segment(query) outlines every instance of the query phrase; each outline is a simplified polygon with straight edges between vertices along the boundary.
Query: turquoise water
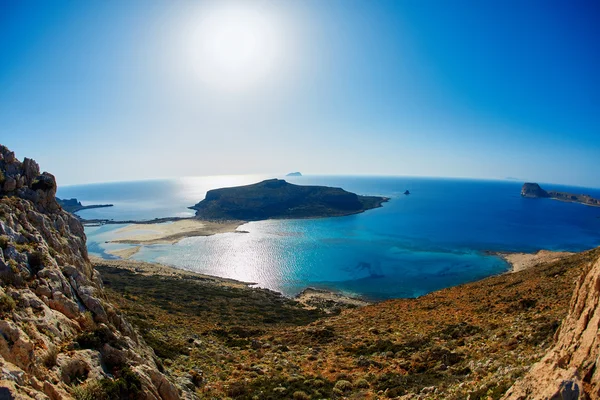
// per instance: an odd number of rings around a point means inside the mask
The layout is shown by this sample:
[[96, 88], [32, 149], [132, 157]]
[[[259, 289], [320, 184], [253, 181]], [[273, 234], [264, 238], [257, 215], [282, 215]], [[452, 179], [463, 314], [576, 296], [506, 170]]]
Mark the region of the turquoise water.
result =
[[[579, 251], [600, 245], [600, 208], [545, 199], [525, 199], [520, 197], [520, 182], [399, 177], [301, 177], [285, 179], [293, 183], [338, 186], [357, 193], [392, 197], [384, 207], [353, 216], [312, 220], [253, 221], [238, 228], [249, 233], [229, 233], [206, 237], [187, 238], [174, 245], [145, 246], [133, 259], [158, 262], [204, 273], [248, 281], [292, 296], [308, 286], [338, 290], [372, 299], [419, 296], [434, 290], [478, 279], [506, 271], [508, 267], [500, 258], [486, 255], [485, 251], [534, 251], [540, 249]], [[60, 188], [58, 195], [64, 197], [78, 197], [84, 204], [112, 202], [116, 207], [80, 212], [84, 218], [151, 219], [156, 217], [193, 215], [186, 207], [200, 201], [208, 189], [257, 182], [266, 176], [238, 176], [73, 186]], [[115, 238], [122, 224], [86, 228], [90, 253], [110, 258], [104, 251], [127, 246], [104, 243]], [[600, 190], [543, 185], [547, 189], [586, 193], [600, 198]], [[402, 194], [407, 188], [412, 194], [408, 196]]]

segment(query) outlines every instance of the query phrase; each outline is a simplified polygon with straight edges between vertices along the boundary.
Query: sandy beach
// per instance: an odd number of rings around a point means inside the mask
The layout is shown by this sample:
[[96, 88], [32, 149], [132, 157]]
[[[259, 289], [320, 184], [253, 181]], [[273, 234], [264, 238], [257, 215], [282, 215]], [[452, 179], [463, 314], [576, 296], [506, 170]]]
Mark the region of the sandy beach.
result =
[[541, 250], [535, 253], [495, 253], [506, 261], [512, 266], [511, 273], [522, 271], [530, 268], [542, 263], [553, 262], [574, 254], [570, 252], [562, 252], [543, 250]]
[[[111, 243], [136, 244], [140, 245], [163, 244], [173, 244], [184, 238], [198, 236], [208, 236], [220, 233], [235, 232], [237, 227], [244, 223], [243, 221], [226, 221], [222, 222], [204, 221], [193, 219], [187, 219], [168, 223], [146, 224], [133, 224], [120, 229], [115, 232], [121, 238], [111, 241]], [[111, 254], [119, 255], [112, 252]]]
[[105, 251], [108, 253], [112, 255], [114, 255], [122, 259], [128, 259], [135, 254], [141, 249], [141, 246], [137, 246], [133, 247], [119, 250], [111, 250]]

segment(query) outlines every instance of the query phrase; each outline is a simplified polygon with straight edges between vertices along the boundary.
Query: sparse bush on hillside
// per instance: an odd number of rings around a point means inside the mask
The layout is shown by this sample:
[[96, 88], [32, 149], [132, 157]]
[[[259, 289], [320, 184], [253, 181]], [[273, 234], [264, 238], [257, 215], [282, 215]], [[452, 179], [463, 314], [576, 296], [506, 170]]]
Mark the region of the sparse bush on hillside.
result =
[[73, 387], [73, 395], [76, 400], [133, 400], [138, 398], [141, 392], [141, 382], [138, 376], [130, 368], [126, 367], [120, 373], [118, 379], [112, 379], [106, 378], [99, 381], [94, 381], [78, 386]]
[[43, 363], [47, 368], [51, 368], [55, 366], [57, 361], [57, 357], [59, 352], [57, 347], [53, 345], [51, 345], [48, 349], [46, 353], [43, 358]]
[[301, 391], [298, 391], [294, 392], [292, 397], [293, 399], [294, 400], [310, 400], [310, 396], [305, 393], [306, 392]]
[[6, 294], [2, 294], [1, 296], [0, 294], [0, 317], [4, 317], [15, 309], [16, 304], [12, 297]]
[[89, 332], [84, 332], [78, 336], [75, 340], [81, 348], [86, 349], [93, 349], [98, 350], [106, 343], [113, 347], [118, 349], [122, 349], [125, 345], [105, 326]]
[[4, 235], [0, 235], [0, 247], [2, 250], [6, 249], [10, 241], [8, 237], [9, 236]]

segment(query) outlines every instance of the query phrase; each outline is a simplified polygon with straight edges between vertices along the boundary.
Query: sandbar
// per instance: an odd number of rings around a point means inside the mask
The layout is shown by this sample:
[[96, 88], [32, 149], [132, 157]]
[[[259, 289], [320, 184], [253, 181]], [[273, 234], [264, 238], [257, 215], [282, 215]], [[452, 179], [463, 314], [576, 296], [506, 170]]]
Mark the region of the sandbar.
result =
[[112, 255], [114, 255], [122, 259], [128, 259], [135, 254], [141, 249], [141, 246], [134, 246], [136, 247], [125, 248], [127, 249], [113, 250], [107, 250], [106, 253], [108, 253]]
[[186, 219], [168, 223], [146, 224], [132, 224], [117, 230], [115, 234], [119, 235], [119, 239], [112, 240], [111, 243], [135, 244], [141, 245], [164, 244], [173, 244], [187, 237], [202, 236], [208, 236], [221, 233], [235, 232], [237, 227], [244, 223], [244, 221], [203, 221], [195, 219]]

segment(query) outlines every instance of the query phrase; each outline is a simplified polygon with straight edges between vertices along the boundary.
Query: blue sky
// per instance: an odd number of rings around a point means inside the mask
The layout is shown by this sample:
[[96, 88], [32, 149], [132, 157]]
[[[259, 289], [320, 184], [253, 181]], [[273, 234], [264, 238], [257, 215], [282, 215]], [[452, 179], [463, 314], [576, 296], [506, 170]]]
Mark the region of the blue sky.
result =
[[600, 3], [595, 1], [326, 1], [187, 2], [177, 1], [78, 2], [72, 1], [0, 1], [0, 142], [16, 151], [18, 157], [33, 157], [62, 184], [217, 174], [282, 173], [298, 170], [308, 174], [357, 174], [447, 176], [501, 179], [508, 178], [599, 187], [600, 129]]

